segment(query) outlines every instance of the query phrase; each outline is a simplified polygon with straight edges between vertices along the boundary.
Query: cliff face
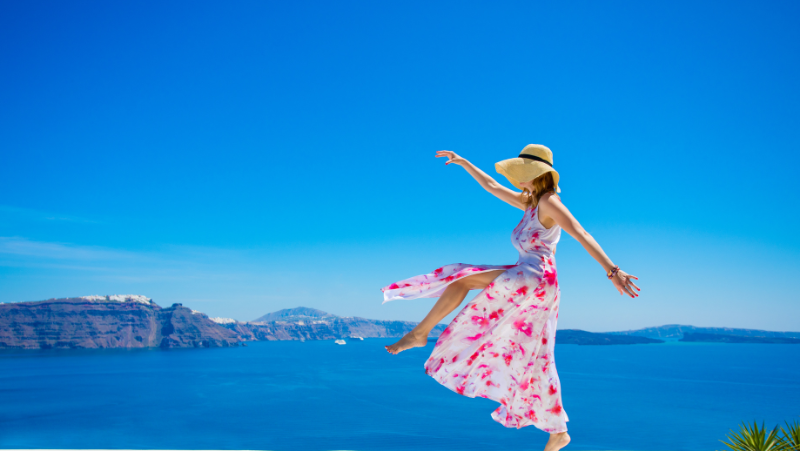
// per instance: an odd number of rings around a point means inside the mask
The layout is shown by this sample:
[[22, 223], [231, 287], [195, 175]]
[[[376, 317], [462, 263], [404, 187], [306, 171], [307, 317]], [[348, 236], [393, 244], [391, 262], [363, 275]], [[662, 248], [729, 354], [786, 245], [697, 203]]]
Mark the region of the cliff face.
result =
[[88, 296], [76, 298], [54, 299], [44, 301], [0, 304], [0, 348], [46, 349], [53, 348], [138, 348], [159, 347], [166, 348], [236, 346], [239, 340], [235, 333], [209, 320], [207, 316], [176, 304], [168, 308], [162, 308], [144, 296]]
[[[287, 309], [265, 315], [253, 322], [238, 322], [230, 319], [218, 318], [211, 319], [235, 332], [244, 340], [319, 340], [345, 338], [352, 336], [367, 338], [400, 337], [412, 330], [418, 324], [415, 322], [374, 320], [357, 317], [341, 317], [318, 310], [302, 307]], [[447, 326], [443, 324], [438, 324], [431, 332], [430, 337], [438, 337]]]
[[[44, 349], [91, 348], [153, 348], [218, 347], [235, 346], [244, 340], [323, 340], [357, 336], [365, 338], [376, 337], [399, 337], [410, 331], [417, 322], [372, 320], [355, 317], [341, 317], [313, 309], [302, 308], [282, 310], [258, 319], [273, 318], [281, 320], [244, 322], [218, 318], [210, 319], [204, 314], [176, 304], [164, 309], [145, 297], [132, 295], [116, 295], [55, 299], [43, 301], [0, 304], [0, 348]], [[439, 336], [446, 326], [440, 323], [431, 331], [431, 336]]]
[[178, 304], [174, 304], [169, 308], [161, 309], [159, 316], [161, 320], [161, 329], [155, 341], [160, 348], [208, 347], [222, 347], [237, 346], [241, 340], [238, 335], [210, 320], [206, 314], [193, 311]]

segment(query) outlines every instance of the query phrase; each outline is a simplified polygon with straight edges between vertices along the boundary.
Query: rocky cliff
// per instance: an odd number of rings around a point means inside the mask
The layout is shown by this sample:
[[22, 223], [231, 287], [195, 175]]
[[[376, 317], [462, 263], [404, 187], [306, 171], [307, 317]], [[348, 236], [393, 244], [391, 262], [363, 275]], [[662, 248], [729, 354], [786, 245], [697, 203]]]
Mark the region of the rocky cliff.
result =
[[[342, 317], [314, 309], [301, 307], [270, 313], [252, 322], [239, 322], [232, 319], [218, 318], [209, 319], [205, 314], [175, 304], [167, 308], [160, 307], [150, 299], [140, 295], [114, 295], [53, 299], [43, 301], [0, 304], [0, 348], [44, 349], [59, 348], [147, 348], [222, 347], [238, 345], [241, 341], [264, 340], [319, 340], [345, 338], [355, 336], [366, 338], [375, 337], [400, 337], [414, 328], [416, 322], [372, 320], [356, 317]], [[430, 336], [439, 336], [446, 326], [442, 324], [435, 327]]]
[[[250, 322], [241, 322], [225, 318], [211, 318], [221, 325], [236, 333], [244, 340], [319, 340], [345, 338], [355, 336], [366, 338], [401, 337], [417, 326], [417, 322], [376, 320], [357, 317], [342, 317], [319, 310], [303, 307], [299, 307], [270, 313]], [[447, 326], [443, 324], [438, 324], [431, 332], [430, 337], [438, 337]]]
[[144, 296], [132, 295], [115, 295], [111, 296], [89, 296], [41, 301], [0, 304], [0, 348], [48, 349], [55, 348], [138, 348], [158, 347], [165, 348], [236, 346], [240, 341], [236, 333], [213, 322], [205, 315], [176, 304], [168, 308], [162, 308]]

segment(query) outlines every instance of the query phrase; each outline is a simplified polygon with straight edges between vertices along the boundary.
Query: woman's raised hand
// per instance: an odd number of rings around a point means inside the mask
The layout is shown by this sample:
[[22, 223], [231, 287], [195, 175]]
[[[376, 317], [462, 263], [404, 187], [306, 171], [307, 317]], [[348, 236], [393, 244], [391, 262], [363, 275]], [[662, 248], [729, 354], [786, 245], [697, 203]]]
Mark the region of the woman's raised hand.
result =
[[436, 152], [436, 158], [443, 157], [449, 158], [445, 164], [455, 163], [460, 165], [467, 160], [458, 155], [454, 152], [445, 150], [441, 150]]
[[621, 270], [618, 270], [612, 279], [612, 282], [616, 288], [617, 288], [621, 295], [627, 294], [633, 298], [639, 296], [634, 289], [640, 291], [640, 288], [631, 280], [634, 279], [638, 280], [638, 277], [633, 276], [628, 274]]

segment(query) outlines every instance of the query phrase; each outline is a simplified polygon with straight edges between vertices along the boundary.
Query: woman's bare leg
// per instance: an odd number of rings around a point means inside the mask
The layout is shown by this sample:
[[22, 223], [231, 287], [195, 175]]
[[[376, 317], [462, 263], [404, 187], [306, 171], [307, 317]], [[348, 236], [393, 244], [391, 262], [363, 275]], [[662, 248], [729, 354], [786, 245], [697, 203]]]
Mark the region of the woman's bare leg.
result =
[[483, 289], [505, 270], [493, 270], [463, 278], [449, 285], [425, 318], [399, 341], [391, 345], [385, 346], [388, 352], [395, 354], [413, 347], [421, 347], [426, 345], [428, 334], [440, 321], [462, 303], [470, 289]]

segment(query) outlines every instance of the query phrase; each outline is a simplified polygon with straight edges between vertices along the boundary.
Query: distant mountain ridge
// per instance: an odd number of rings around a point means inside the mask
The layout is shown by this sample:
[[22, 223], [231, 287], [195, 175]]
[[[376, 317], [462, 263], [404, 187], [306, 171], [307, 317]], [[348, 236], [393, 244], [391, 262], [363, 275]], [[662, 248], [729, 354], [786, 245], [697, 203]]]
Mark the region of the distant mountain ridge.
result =
[[664, 343], [663, 340], [637, 336], [618, 335], [606, 333], [595, 333], [574, 329], [562, 329], [556, 331], [556, 344], [563, 344], [592, 345], [618, 345], [649, 344]]
[[768, 344], [800, 344], [800, 338], [782, 337], [764, 337], [733, 335], [694, 333], [687, 333], [679, 340], [684, 342], [729, 343], [745, 343]]
[[338, 318], [338, 316], [317, 309], [305, 307], [295, 307], [297, 308], [284, 309], [264, 315], [253, 321], [254, 322], [262, 322], [281, 321], [294, 322], [306, 320], [314, 321], [317, 320], [323, 320], [331, 318]]
[[[242, 322], [229, 318], [210, 318], [201, 312], [184, 307], [178, 302], [164, 309], [143, 295], [96, 295], [32, 302], [0, 303], [0, 348], [46, 349], [51, 348], [94, 348], [203, 347], [236, 346], [246, 341], [265, 340], [321, 340], [353, 337], [374, 338], [402, 337], [419, 323], [407, 321], [376, 320], [357, 317], [343, 317], [309, 307], [297, 307], [269, 313], [249, 322]], [[558, 344], [607, 345], [660, 343], [665, 339], [729, 343], [800, 343], [800, 332], [778, 332], [750, 329], [708, 328], [680, 325], [666, 325], [636, 330], [600, 333], [566, 329], [556, 331]], [[428, 336], [434, 340], [446, 329], [447, 325], [438, 323]]]
[[800, 338], [800, 332], [791, 332], [769, 331], [754, 329], [731, 328], [719, 327], [699, 327], [688, 325], [671, 324], [634, 330], [610, 332], [606, 334], [639, 336], [643, 337], [659, 339], [682, 339], [686, 333], [691, 333], [753, 337], [771, 337]]
[[[345, 338], [355, 336], [366, 338], [400, 337], [411, 331], [419, 323], [407, 321], [378, 320], [355, 317], [343, 317], [316, 309], [305, 307], [298, 307], [276, 311], [262, 316], [256, 320], [248, 322], [241, 322], [228, 318], [210, 318], [225, 328], [235, 332], [244, 340], [317, 340]], [[430, 332], [429, 337], [438, 337], [447, 325], [439, 324]]]

